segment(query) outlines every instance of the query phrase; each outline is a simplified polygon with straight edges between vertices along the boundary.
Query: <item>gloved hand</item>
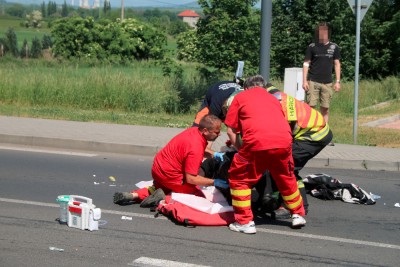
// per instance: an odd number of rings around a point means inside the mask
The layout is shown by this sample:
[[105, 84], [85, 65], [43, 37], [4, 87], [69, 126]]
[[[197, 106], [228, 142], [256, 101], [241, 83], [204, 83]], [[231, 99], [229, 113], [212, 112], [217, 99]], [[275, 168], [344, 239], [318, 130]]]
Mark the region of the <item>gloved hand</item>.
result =
[[225, 153], [221, 152], [214, 152], [213, 157], [214, 158], [219, 158], [222, 163], [224, 161], [224, 157], [223, 157]]
[[228, 189], [229, 188], [229, 184], [228, 181], [221, 179], [218, 178], [214, 179], [214, 186], [220, 188], [224, 189]]

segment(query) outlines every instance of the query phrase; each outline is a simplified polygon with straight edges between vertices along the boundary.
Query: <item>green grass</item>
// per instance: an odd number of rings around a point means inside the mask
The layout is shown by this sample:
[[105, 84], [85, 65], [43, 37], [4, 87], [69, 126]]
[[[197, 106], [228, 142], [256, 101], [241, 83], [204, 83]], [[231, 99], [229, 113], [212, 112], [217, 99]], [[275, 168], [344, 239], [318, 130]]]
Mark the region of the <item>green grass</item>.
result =
[[[0, 64], [0, 112], [2, 115], [85, 121], [92, 121], [123, 124], [129, 124], [184, 128], [190, 126], [197, 110], [209, 84], [199, 78], [193, 64], [182, 64], [184, 72], [183, 80], [177, 81], [174, 76], [168, 77], [163, 76], [162, 66], [153, 64], [156, 62], [136, 62], [129, 66], [121, 67], [104, 66], [98, 67], [91, 67], [77, 63], [69, 62], [59, 63], [55, 61], [35, 60], [19, 60], [3, 58]], [[374, 128], [361, 126], [362, 123], [393, 115], [400, 113], [400, 101], [389, 101], [400, 98], [400, 78], [390, 77], [380, 81], [360, 81], [359, 90], [358, 136], [357, 143], [364, 145], [394, 147], [400, 147], [400, 130]], [[353, 144], [353, 104], [354, 83], [342, 83], [342, 91], [335, 94], [332, 103], [329, 123], [334, 134], [334, 142]], [[184, 106], [186, 111], [181, 113], [175, 107]], [[279, 88], [283, 88], [281, 81], [273, 81]], [[375, 105], [387, 101], [386, 105]]]
[[144, 112], [148, 113], [179, 112], [192, 109], [192, 105], [197, 105], [197, 100], [203, 96], [206, 89], [205, 81], [200, 80], [194, 69], [194, 65], [186, 64], [182, 65], [185, 74], [182, 79], [176, 76], [167, 77], [163, 76], [162, 66], [158, 65], [151, 61], [136, 62], [126, 67], [113, 67], [109, 66], [95, 67], [82, 66], [77, 63], [70, 63], [60, 64], [43, 60], [37, 61], [13, 60], [3, 61], [0, 70], [0, 96], [0, 101], [5, 104], [17, 104], [23, 106], [39, 106], [105, 110], [120, 110], [126, 112]]
[[[21, 47], [25, 39], [27, 40], [30, 45], [32, 40], [35, 36], [36, 37], [40, 40], [42, 40], [44, 34], [50, 35], [50, 30], [46, 27], [38, 29], [28, 28], [25, 27], [20, 25], [23, 20], [19, 19], [4, 18], [0, 18], [0, 38], [5, 37], [5, 33], [7, 32], [9, 28], [13, 28], [17, 36], [18, 43], [18, 47]], [[47, 23], [42, 23], [45, 24]]]
[[[135, 62], [125, 67], [106, 66], [92, 67], [81, 62], [63, 62], [40, 60], [16, 60], [5, 57], [0, 60], [0, 114], [4, 115], [85, 121], [93, 121], [126, 124], [149, 125], [168, 127], [186, 127], [190, 126], [201, 100], [207, 89], [209, 82], [200, 78], [196, 70], [197, 65], [180, 62], [181, 66], [184, 71], [182, 80], [173, 74], [176, 68], [172, 66], [172, 75], [168, 77], [163, 77], [163, 66], [150, 62]], [[395, 101], [377, 108], [368, 108], [389, 100], [400, 99], [400, 78], [390, 77], [379, 81], [362, 80], [359, 85], [358, 144], [394, 147], [400, 147], [400, 130], [394, 130], [359, 126], [363, 123], [400, 113], [400, 101]], [[342, 85], [342, 90], [334, 96], [331, 106], [329, 123], [334, 134], [334, 142], [353, 144], [353, 115], [354, 83], [345, 81]], [[20, 25], [22, 20], [8, 17], [0, 17], [0, 38], [11, 27], [15, 30], [20, 48], [25, 38], [30, 43], [35, 36], [42, 40], [43, 34], [50, 34], [45, 22], [42, 29], [28, 29]], [[171, 57], [175, 58], [176, 40], [169, 36], [167, 40], [167, 48]], [[271, 81], [279, 88], [283, 88], [282, 81]]]
[[93, 110], [76, 109], [60, 107], [45, 107], [39, 106], [35, 107], [29, 106], [23, 106], [12, 104], [0, 104], [0, 115], [9, 116], [39, 118], [76, 121], [91, 122], [98, 122], [133, 125], [153, 126], [177, 128], [186, 128], [191, 126], [194, 118], [193, 113], [179, 114], [155, 113], [125, 112], [121, 111]]

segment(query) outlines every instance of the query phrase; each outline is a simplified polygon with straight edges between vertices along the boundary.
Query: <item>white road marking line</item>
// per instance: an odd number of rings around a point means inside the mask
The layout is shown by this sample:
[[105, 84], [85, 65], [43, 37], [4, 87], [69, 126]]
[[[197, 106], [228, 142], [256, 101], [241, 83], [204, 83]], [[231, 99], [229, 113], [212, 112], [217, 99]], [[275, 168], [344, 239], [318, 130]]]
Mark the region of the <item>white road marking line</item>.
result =
[[318, 235], [308, 234], [304, 233], [292, 232], [277, 230], [268, 229], [262, 228], [261, 229], [257, 228], [257, 232], [261, 232], [277, 234], [291, 236], [308, 238], [313, 239], [317, 239], [321, 240], [332, 241], [342, 243], [356, 244], [369, 246], [387, 248], [397, 249], [400, 250], [400, 246], [396, 245], [382, 243], [359, 240], [342, 238], [328, 236]]
[[[42, 202], [29, 201], [14, 199], [0, 198], [0, 201], [4, 202], [20, 204], [33, 205], [38, 206], [59, 208], [59, 204], [46, 203]], [[111, 210], [101, 209], [101, 212], [104, 213], [117, 215], [144, 218], [154, 218], [154, 215], [141, 214], [139, 213], [126, 212]], [[167, 219], [164, 217], [157, 217], [157, 219]]]
[[180, 262], [167, 260], [159, 259], [145, 257], [141, 257], [128, 264], [129, 265], [134, 266], [138, 266], [138, 264], [143, 264], [146, 266], [151, 266], [170, 267], [209, 267], [211, 266], [193, 264]]
[[[355, 244], [368, 246], [375, 247], [388, 248], [393, 249], [400, 250], [400, 246], [397, 245], [375, 242], [335, 237], [309, 234], [296, 232], [292, 232], [280, 230], [276, 230], [264, 228], [257, 228], [257, 232], [270, 233], [280, 235], [300, 237], [306, 238], [337, 242], [342, 243]], [[6, 202], [11, 203], [33, 205], [47, 207], [52, 207], [59, 208], [58, 204], [30, 201], [20, 200], [16, 199], [0, 198], [0, 202]], [[133, 217], [154, 219], [155, 217], [153, 215], [139, 214], [141, 213], [124, 212], [112, 210], [103, 210], [102, 208], [102, 213], [112, 214], [124, 216], [129, 216]], [[167, 221], [167, 217], [157, 217], [158, 220], [162, 219]]]
[[0, 146], [0, 149], [6, 150], [23, 151], [29, 152], [44, 153], [53, 154], [68, 155], [73, 156], [92, 157], [97, 156], [97, 154], [85, 153], [75, 152], [71, 152], [55, 150], [38, 149], [30, 148], [11, 147], [5, 146]]

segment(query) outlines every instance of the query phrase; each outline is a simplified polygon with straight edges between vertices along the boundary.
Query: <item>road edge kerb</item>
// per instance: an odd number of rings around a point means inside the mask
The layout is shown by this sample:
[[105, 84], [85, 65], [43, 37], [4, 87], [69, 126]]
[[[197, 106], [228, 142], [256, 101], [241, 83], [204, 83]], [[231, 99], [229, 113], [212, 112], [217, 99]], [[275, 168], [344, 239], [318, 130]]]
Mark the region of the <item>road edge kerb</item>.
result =
[[[91, 141], [44, 137], [24, 136], [9, 135], [5, 134], [0, 134], [0, 143], [31, 146], [36, 147], [42, 147], [66, 149], [85, 151], [109, 153], [126, 154], [145, 156], [154, 156], [162, 147], [157, 146], [145, 145], [129, 144], [111, 143]], [[307, 163], [306, 167], [319, 168], [333, 168], [348, 169], [363, 170], [386, 171], [391, 171], [400, 172], [400, 162], [373, 161], [371, 160], [358, 160], [338, 159], [317, 157], [312, 159]]]
[[371, 160], [351, 160], [343, 159], [321, 158], [313, 158], [307, 163], [306, 167], [319, 168], [330, 168], [345, 169], [364, 170], [385, 171], [389, 171], [400, 172], [400, 162], [373, 161]]
[[113, 143], [100, 142], [83, 140], [78, 140], [55, 138], [42, 137], [24, 136], [20, 136], [0, 134], [0, 143], [4, 143], [20, 145], [24, 145], [38, 147], [44, 147], [65, 149], [78, 150], [109, 153], [129, 154], [147, 156], [153, 156], [162, 148], [158, 146], [140, 145]]
[[369, 122], [364, 123], [360, 126], [374, 127], [381, 126], [379, 125], [390, 123], [396, 121], [400, 119], [400, 114], [398, 114], [393, 116], [385, 118], [384, 118]]

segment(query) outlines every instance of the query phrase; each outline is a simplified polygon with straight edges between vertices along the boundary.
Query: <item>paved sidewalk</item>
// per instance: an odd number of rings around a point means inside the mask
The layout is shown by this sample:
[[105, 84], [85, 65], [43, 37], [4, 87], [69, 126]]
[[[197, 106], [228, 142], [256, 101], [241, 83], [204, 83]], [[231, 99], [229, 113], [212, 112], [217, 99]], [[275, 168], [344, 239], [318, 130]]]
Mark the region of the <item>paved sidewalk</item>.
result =
[[[0, 116], [0, 143], [7, 144], [14, 144], [43, 147], [59, 148], [100, 152], [134, 154], [152, 156], [156, 154], [170, 139], [183, 130], [179, 128], [169, 128], [111, 124], [87, 122], [79, 122], [55, 120]], [[319, 167], [376, 170], [400, 171], [400, 148], [386, 148], [341, 144], [335, 144], [335, 146], [328, 146], [306, 165], [309, 167]], [[213, 148], [219, 150], [223, 147], [228, 135], [224, 131], [214, 144]]]

